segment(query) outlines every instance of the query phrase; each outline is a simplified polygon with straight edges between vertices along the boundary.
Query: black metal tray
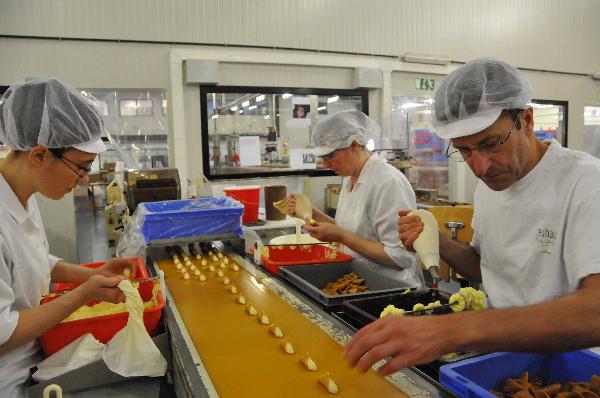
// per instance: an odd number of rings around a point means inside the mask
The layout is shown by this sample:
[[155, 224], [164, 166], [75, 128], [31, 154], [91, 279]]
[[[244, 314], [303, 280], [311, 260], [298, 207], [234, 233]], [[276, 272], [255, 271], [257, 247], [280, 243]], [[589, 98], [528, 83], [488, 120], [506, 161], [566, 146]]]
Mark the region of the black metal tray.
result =
[[[343, 263], [335, 263], [288, 266], [279, 268], [280, 276], [301, 291], [325, 307], [340, 306], [342, 302], [351, 298], [361, 298], [403, 291], [409, 286], [404, 282], [390, 279], [369, 269], [365, 264], [353, 262], [345, 262]], [[366, 279], [365, 284], [369, 287], [368, 291], [358, 293], [339, 295], [329, 295], [322, 290], [329, 282], [333, 282], [345, 275], [354, 271], [360, 277]]]
[[[359, 298], [347, 300], [343, 302], [342, 309], [346, 316], [351, 319], [357, 328], [361, 328], [374, 321], [379, 319], [381, 313], [385, 307], [391, 304], [398, 308], [408, 311], [412, 311], [414, 304], [421, 303], [425, 305], [438, 300], [443, 304], [448, 304], [449, 295], [436, 289], [429, 290], [414, 290], [388, 294], [375, 297]], [[432, 310], [434, 314], [439, 314], [451, 312], [447, 307]]]

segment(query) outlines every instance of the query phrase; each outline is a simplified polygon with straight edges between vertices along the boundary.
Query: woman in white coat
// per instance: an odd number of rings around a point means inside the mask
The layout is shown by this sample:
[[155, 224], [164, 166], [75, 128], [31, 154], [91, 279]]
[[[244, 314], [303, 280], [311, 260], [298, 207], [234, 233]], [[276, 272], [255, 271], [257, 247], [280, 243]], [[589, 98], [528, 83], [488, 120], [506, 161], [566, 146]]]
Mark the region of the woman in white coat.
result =
[[[335, 219], [313, 208], [313, 219], [317, 221], [316, 225], [305, 224], [305, 229], [314, 237], [322, 241], [339, 242], [345, 246], [345, 251], [354, 256], [356, 260], [365, 263], [370, 268], [388, 278], [400, 281], [408, 287], [420, 287], [422, 283], [422, 273], [415, 255], [405, 250], [400, 240], [395, 222], [398, 211], [405, 208], [416, 209], [416, 199], [410, 183], [400, 171], [370, 152], [366, 147], [369, 141], [378, 138], [381, 132], [379, 125], [367, 115], [357, 110], [349, 110], [336, 113], [320, 121], [313, 129], [311, 139], [316, 155], [322, 157], [324, 165], [343, 177], [342, 185]], [[295, 203], [292, 199], [291, 212], [295, 211]]]
[[[40, 214], [33, 194], [37, 192], [56, 201], [73, 189], [78, 182], [85, 182], [96, 154], [106, 149], [100, 138], [103, 126], [101, 118], [90, 102], [75, 89], [51, 78], [28, 78], [10, 87], [0, 100], [0, 141], [12, 149], [0, 163], [0, 389], [2, 397], [24, 397], [24, 384], [29, 376], [29, 369], [41, 360], [37, 338], [90, 300], [124, 301], [124, 296], [116, 286], [123, 278], [123, 269], [130, 266], [126, 260], [114, 259], [95, 270], [65, 262], [49, 254], [49, 249]], [[79, 287], [41, 307], [40, 299], [48, 292], [50, 282], [79, 282]]]

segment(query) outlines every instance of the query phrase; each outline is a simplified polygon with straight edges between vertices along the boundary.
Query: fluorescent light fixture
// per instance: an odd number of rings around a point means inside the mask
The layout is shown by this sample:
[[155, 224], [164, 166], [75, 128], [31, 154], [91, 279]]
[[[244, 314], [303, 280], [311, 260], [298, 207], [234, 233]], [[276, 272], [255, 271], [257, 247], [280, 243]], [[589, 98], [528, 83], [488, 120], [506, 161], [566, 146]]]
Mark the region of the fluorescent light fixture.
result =
[[265, 114], [264, 119], [270, 119], [270, 115], [266, 115]]
[[423, 101], [428, 104], [433, 104], [434, 100], [433, 98], [428, 98]]
[[542, 104], [532, 103], [528, 103], [527, 105], [533, 107], [531, 108], [541, 109], [548, 108], [552, 108], [556, 105], [550, 104]]
[[248, 110], [252, 110], [257, 108], [257, 105], [252, 105], [254, 106], [250, 106], [248, 109]]
[[250, 105], [250, 101], [245, 101], [241, 103], [242, 107], [248, 107]]
[[401, 108], [405, 110], [419, 107], [423, 107], [427, 105], [420, 103], [410, 102], [401, 105]]
[[326, 110], [326, 106], [320, 106], [322, 107], [318, 107], [318, 111]]
[[265, 99], [265, 95], [260, 95], [256, 97], [256, 100], [257, 102], [262, 101]]
[[327, 103], [331, 103], [335, 102], [339, 100], [339, 96], [335, 95], [337, 96], [330, 97], [327, 99]]
[[238, 110], [238, 106], [233, 106], [235, 107], [231, 107], [230, 110], [234, 112]]
[[214, 115], [213, 114], [212, 119], [216, 119], [220, 116], [217, 115]]
[[289, 93], [284, 93], [282, 96], [282, 98], [286, 99], [287, 98], [291, 97], [293, 95]]
[[243, 114], [244, 111], [243, 110], [239, 110], [239, 114]]
[[442, 65], [446, 65], [450, 64], [451, 60], [450, 58], [446, 56], [427, 54], [409, 53], [403, 54], [402, 60], [405, 62], [418, 63], [429, 64]]

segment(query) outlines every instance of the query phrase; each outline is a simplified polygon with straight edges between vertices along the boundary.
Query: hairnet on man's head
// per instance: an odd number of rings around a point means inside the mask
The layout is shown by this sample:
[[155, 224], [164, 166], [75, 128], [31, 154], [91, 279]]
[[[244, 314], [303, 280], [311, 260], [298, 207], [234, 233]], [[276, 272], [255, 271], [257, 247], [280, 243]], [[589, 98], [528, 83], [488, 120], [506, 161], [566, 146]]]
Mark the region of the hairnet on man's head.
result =
[[311, 142], [315, 148], [315, 154], [320, 157], [337, 149], [346, 148], [350, 146], [354, 140], [363, 145], [367, 145], [369, 140], [378, 138], [381, 134], [381, 128], [374, 120], [359, 110], [344, 110], [327, 117], [319, 121], [312, 130]]
[[516, 68], [502, 61], [486, 58], [482, 58], [471, 61], [449, 74], [444, 80], [435, 95], [433, 124], [439, 136], [446, 139], [450, 139], [475, 134], [485, 129], [495, 122], [504, 109], [526, 109], [533, 98], [533, 88], [522, 73]]
[[[27, 78], [12, 85], [5, 93], [0, 100], [0, 139], [4, 144], [13, 149], [27, 151], [38, 145], [43, 145], [49, 148], [66, 148], [99, 141], [103, 130], [102, 118], [91, 102], [78, 91], [72, 87], [54, 78], [40, 77]], [[90, 151], [95, 153], [102, 150], [92, 144]]]

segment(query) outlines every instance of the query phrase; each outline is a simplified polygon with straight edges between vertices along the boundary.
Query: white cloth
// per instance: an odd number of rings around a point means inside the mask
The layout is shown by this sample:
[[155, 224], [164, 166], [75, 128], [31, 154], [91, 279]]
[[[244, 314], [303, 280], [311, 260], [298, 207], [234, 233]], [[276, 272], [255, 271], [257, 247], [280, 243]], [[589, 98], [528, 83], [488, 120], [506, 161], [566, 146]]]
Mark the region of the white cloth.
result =
[[337, 225], [368, 240], [380, 242], [384, 245], [384, 252], [398, 265], [399, 269], [393, 269], [374, 263], [348, 248], [343, 249], [359, 261], [367, 263], [370, 268], [388, 278], [406, 282], [407, 286], [414, 287], [420, 287], [422, 283], [422, 272], [415, 255], [405, 250], [399, 238], [397, 227], [398, 211], [403, 210], [412, 210], [416, 208], [416, 198], [411, 186], [405, 176], [398, 170], [383, 160], [378, 159], [377, 155], [372, 155], [364, 165], [354, 189], [350, 191], [351, 177], [345, 177], [343, 181], [335, 219]]
[[[26, 210], [22, 205], [4, 178], [0, 174], [0, 344], [6, 343], [12, 335], [17, 325], [20, 311], [38, 306], [42, 296], [48, 292], [49, 288], [51, 270], [59, 259], [49, 254], [48, 245], [40, 214], [34, 196], [29, 197]], [[19, 397], [24, 395], [24, 387], [19, 385], [25, 382], [29, 375], [29, 368], [36, 365], [39, 360], [39, 346], [35, 340], [0, 356], [0, 389], [2, 397]]]
[[553, 140], [540, 162], [523, 178], [504, 191], [493, 191], [480, 181], [476, 189], [473, 223], [474, 233], [473, 246], [481, 255], [481, 266], [483, 285], [492, 307], [501, 308], [520, 306], [548, 301], [576, 290], [581, 280], [587, 276], [600, 272], [600, 247], [597, 242], [600, 232], [600, 161], [582, 152], [565, 148]]

